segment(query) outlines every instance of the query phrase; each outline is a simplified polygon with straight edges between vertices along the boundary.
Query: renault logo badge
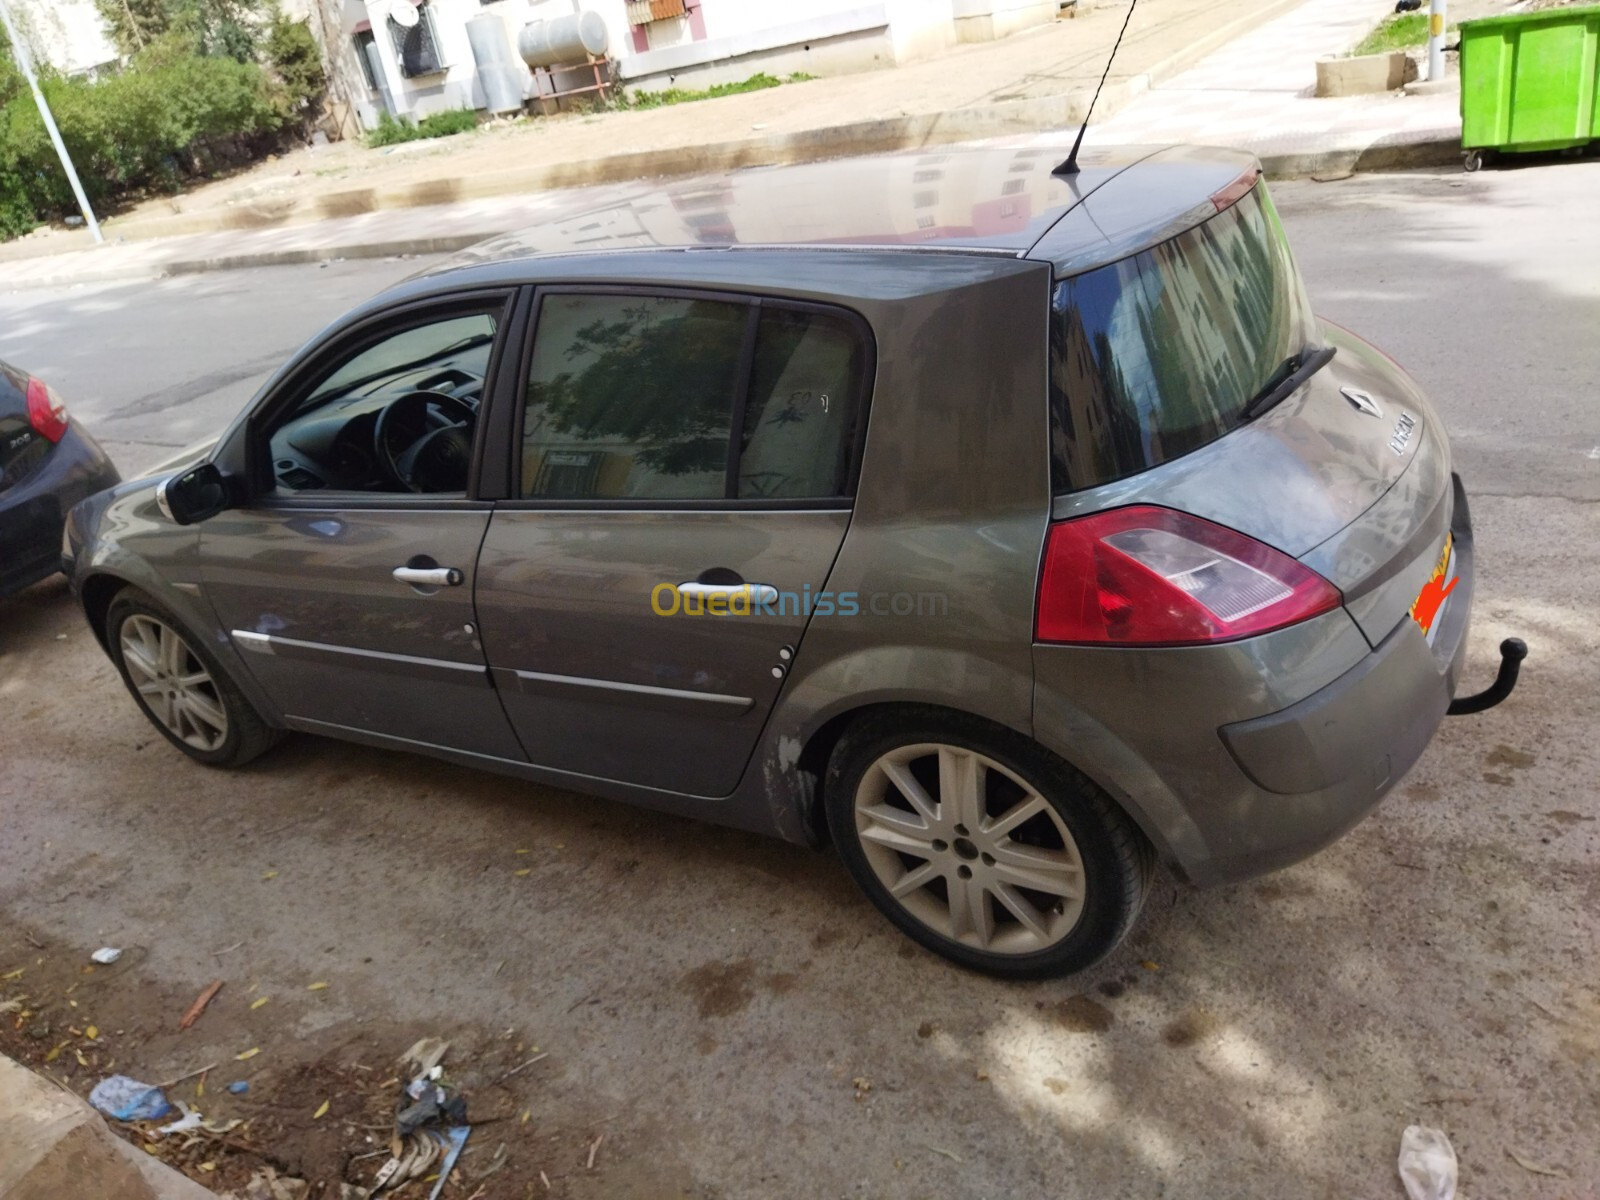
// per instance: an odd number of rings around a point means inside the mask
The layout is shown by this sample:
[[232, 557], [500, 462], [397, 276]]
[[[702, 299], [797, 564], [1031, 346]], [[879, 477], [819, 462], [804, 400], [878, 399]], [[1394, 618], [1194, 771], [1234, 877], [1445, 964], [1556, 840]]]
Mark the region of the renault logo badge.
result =
[[1367, 392], [1349, 387], [1341, 387], [1341, 393], [1350, 403], [1354, 407], [1360, 411], [1374, 417], [1382, 417], [1381, 407]]

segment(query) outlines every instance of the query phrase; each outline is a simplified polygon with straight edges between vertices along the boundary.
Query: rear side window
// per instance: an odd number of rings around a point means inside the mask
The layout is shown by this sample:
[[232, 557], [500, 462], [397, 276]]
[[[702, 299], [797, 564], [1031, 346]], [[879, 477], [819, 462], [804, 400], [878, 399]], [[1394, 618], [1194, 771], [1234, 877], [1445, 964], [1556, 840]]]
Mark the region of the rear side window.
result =
[[865, 376], [861, 339], [852, 325], [841, 317], [821, 312], [765, 308], [761, 312], [751, 384], [743, 416], [737, 493], [740, 498], [795, 499], [845, 495]]
[[821, 500], [845, 496], [865, 399], [867, 354], [861, 330], [845, 316], [792, 305], [654, 295], [554, 294], [541, 299], [527, 390], [523, 427], [520, 494], [524, 499], [620, 501]]
[[1285, 361], [1316, 344], [1315, 326], [1279, 220], [1260, 184], [1237, 203], [1202, 224], [1150, 250], [1058, 283], [1053, 297], [1050, 366], [1052, 478], [1056, 493], [1079, 490], [1132, 475], [1192, 452], [1238, 427], [1245, 405], [1280, 374]]

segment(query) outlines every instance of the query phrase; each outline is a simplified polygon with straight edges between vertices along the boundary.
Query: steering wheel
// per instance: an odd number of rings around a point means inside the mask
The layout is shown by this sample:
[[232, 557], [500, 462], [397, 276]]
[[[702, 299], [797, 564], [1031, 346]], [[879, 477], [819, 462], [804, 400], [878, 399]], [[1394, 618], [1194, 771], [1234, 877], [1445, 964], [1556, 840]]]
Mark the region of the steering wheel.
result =
[[421, 493], [465, 491], [471, 457], [473, 426], [477, 417], [474, 407], [461, 399], [432, 391], [419, 391], [402, 394], [378, 413], [374, 428], [375, 457], [381, 469], [406, 491]]

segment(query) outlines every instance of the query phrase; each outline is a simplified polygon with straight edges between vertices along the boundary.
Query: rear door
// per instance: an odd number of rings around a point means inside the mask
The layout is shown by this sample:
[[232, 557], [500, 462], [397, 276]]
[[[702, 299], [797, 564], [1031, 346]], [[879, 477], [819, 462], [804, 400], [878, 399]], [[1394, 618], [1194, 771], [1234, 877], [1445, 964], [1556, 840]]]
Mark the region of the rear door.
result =
[[863, 321], [842, 310], [729, 295], [657, 289], [542, 289], [529, 353], [512, 500], [496, 506], [478, 563], [477, 606], [486, 650], [508, 715], [531, 762], [548, 768], [702, 796], [726, 796], [737, 783], [815, 611], [847, 612], [852, 598], [830, 597], [822, 590], [847, 529], [872, 371], [871, 338]]

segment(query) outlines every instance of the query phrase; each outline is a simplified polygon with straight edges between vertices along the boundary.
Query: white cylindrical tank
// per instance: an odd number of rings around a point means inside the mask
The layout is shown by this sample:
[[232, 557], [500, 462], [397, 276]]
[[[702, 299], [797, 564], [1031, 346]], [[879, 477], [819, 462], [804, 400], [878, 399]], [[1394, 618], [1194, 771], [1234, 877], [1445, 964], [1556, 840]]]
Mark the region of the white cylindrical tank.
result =
[[595, 11], [583, 11], [555, 19], [535, 21], [524, 27], [519, 37], [518, 50], [524, 62], [530, 67], [548, 67], [584, 63], [590, 58], [604, 56], [610, 43], [605, 19]]
[[523, 107], [523, 85], [528, 77], [525, 70], [516, 66], [505, 26], [499, 17], [491, 13], [485, 13], [466, 21], [465, 28], [489, 112], [497, 114], [518, 111]]

